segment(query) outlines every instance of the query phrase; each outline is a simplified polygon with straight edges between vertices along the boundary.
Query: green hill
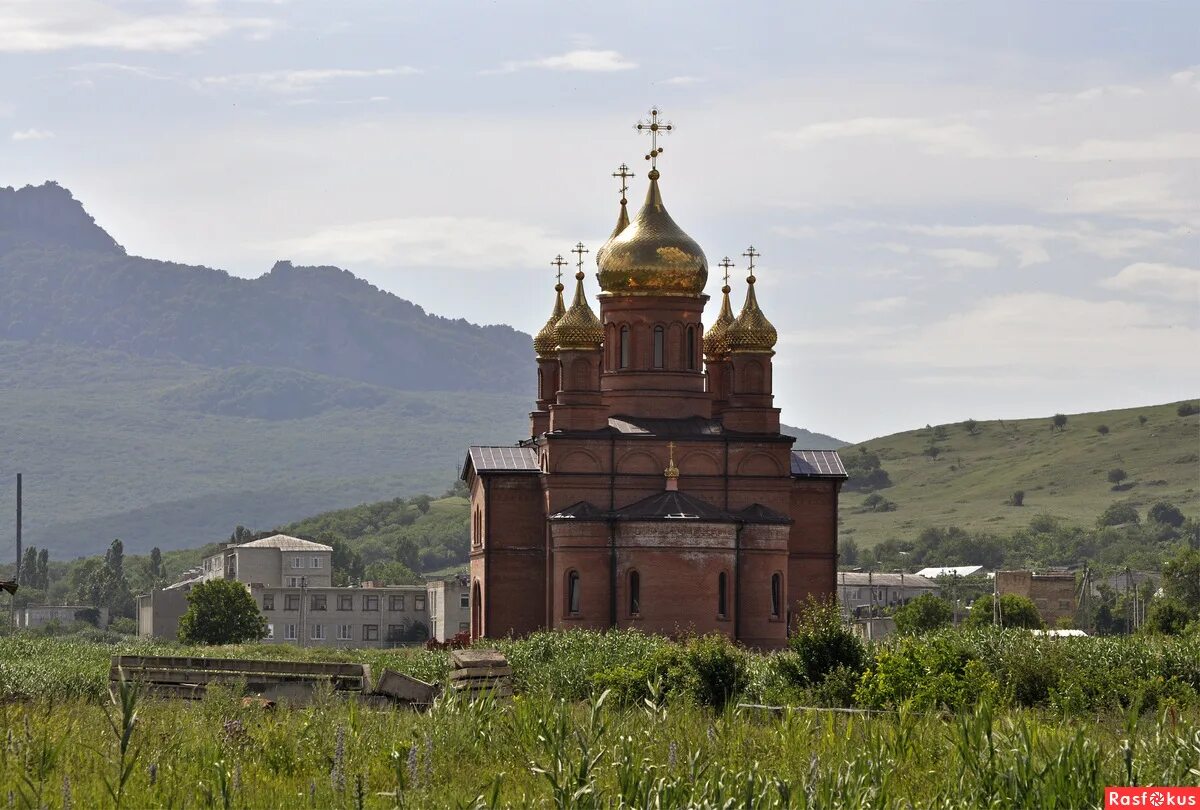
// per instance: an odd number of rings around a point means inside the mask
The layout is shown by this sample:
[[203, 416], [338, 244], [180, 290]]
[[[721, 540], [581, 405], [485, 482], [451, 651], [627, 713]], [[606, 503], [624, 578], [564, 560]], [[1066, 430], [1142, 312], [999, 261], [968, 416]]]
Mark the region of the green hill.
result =
[[[1051, 418], [979, 422], [972, 433], [963, 423], [931, 427], [885, 436], [840, 450], [849, 467], [857, 466], [863, 452], [876, 455], [891, 485], [858, 492], [864, 477], [852, 478], [841, 497], [841, 536], [866, 549], [888, 539], [911, 540], [924, 528], [957, 526], [971, 532], [1005, 534], [1027, 527], [1031, 519], [1044, 511], [1071, 525], [1092, 526], [1109, 505], [1120, 502], [1131, 504], [1141, 512], [1159, 499], [1175, 503], [1187, 516], [1200, 518], [1200, 415], [1179, 416], [1178, 403], [1071, 415], [1062, 431], [1053, 429]], [[1117, 488], [1108, 479], [1109, 470], [1122, 468], [1129, 477]], [[1009, 505], [1014, 492], [1024, 491], [1023, 506]]]

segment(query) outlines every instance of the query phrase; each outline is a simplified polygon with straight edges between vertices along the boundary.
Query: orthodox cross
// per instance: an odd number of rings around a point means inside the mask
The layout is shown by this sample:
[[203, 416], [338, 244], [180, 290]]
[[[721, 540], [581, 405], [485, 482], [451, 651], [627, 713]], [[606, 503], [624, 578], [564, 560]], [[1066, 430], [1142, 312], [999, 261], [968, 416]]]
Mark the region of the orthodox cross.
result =
[[674, 455], [675, 444], [673, 441], [668, 443], [669, 453], [669, 459], [667, 468], [664, 471], [664, 476], [669, 479], [677, 479], [679, 476], [679, 469], [675, 466]]
[[742, 254], [744, 256], [749, 257], [749, 271], [750, 275], [753, 275], [754, 267], [754, 259], [762, 255], [752, 246], [750, 246], [747, 251]]
[[728, 286], [729, 278], [730, 275], [729, 270], [731, 267], [735, 266], [727, 255], [719, 264], [724, 270], [724, 282], [725, 286]]
[[639, 121], [635, 128], [640, 131], [648, 131], [651, 136], [652, 147], [650, 153], [645, 155], [645, 159], [652, 162], [652, 170], [656, 170], [656, 159], [664, 150], [656, 145], [659, 132], [670, 133], [674, 126], [670, 123], [660, 123], [658, 119], [659, 111], [655, 108], [650, 111], [650, 120], [645, 122]]
[[626, 180], [635, 176], [635, 174], [629, 171], [628, 166], [623, 162], [616, 173], [615, 171], [612, 175], [615, 178], [620, 178], [621, 182], [621, 204], [627, 204], [626, 194], [628, 187]]
[[584, 254], [590, 252], [584, 246], [582, 242], [580, 242], [570, 251], [578, 255], [577, 266], [580, 278], [582, 278], [582, 269], [584, 262]]
[[556, 278], [558, 283], [561, 284], [562, 274], [562, 268], [568, 264], [559, 253], [551, 264], [557, 268]]

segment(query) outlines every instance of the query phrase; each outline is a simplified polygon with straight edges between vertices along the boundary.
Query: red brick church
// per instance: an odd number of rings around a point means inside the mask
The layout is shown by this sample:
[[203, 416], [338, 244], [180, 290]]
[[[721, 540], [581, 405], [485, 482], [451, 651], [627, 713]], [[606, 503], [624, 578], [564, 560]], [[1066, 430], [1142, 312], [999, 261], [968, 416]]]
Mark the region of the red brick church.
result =
[[777, 334], [755, 300], [754, 248], [747, 250], [751, 268], [740, 314], [733, 317], [727, 271], [718, 315], [704, 328], [708, 264], [703, 250], [671, 219], [660, 192], [657, 137], [665, 128], [655, 113], [639, 128], [652, 130], [650, 182], [642, 208], [630, 219], [623, 189], [618, 222], [609, 240], [597, 251], [599, 318], [588, 303], [582, 269], [583, 245], [576, 246], [580, 267], [570, 308], [564, 306], [561, 282], [551, 317], [534, 339], [538, 393], [529, 437], [512, 446], [471, 446], [462, 472], [471, 492], [471, 636], [515, 636], [546, 628], [632, 628], [663, 634], [720, 632], [750, 646], [783, 647], [794, 605], [809, 595], [834, 594], [837, 545], [837, 495], [846, 475], [836, 452], [792, 449], [794, 438], [780, 433], [779, 410], [773, 406], [772, 361]]

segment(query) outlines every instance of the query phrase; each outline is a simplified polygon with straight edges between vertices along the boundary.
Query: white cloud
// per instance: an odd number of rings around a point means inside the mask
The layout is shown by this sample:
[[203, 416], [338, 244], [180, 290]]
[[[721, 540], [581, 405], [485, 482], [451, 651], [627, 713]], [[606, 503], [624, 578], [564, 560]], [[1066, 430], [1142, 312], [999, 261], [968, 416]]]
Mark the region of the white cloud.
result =
[[1026, 157], [1067, 162], [1144, 162], [1200, 159], [1200, 134], [1184, 132], [1163, 132], [1144, 139], [1087, 139], [1076, 145], [1064, 147], [1060, 146], [1027, 147], [1021, 150]]
[[236, 32], [243, 32], [252, 36], [265, 36], [273, 27], [272, 21], [264, 18], [223, 15], [202, 9], [176, 14], [130, 14], [97, 0], [6, 0], [0, 7], [0, 52], [43, 52], [79, 48], [103, 48], [134, 51], [179, 51], [192, 49], [210, 40]]
[[1079, 181], [1071, 187], [1064, 200], [1050, 207], [1050, 210], [1092, 214], [1106, 214], [1144, 220], [1156, 220], [1174, 223], [1200, 224], [1200, 200], [1178, 193], [1180, 178], [1164, 172], [1155, 172], [1109, 178]]
[[50, 131], [31, 128], [30, 129], [14, 131], [11, 135], [11, 140], [16, 141], [45, 140], [54, 138], [54, 133]]
[[669, 78], [661, 82], [664, 85], [678, 86], [689, 85], [699, 83], [705, 80], [696, 76], [684, 75]]
[[1167, 264], [1144, 262], [1138, 262], [1127, 266], [1114, 276], [1104, 279], [1100, 282], [1101, 286], [1109, 289], [1148, 293], [1186, 299], [1194, 304], [1200, 300], [1200, 270]]
[[827, 142], [860, 139], [892, 141], [898, 139], [916, 144], [929, 154], [961, 153], [974, 157], [991, 157], [996, 155], [996, 149], [987, 142], [980, 130], [974, 126], [957, 120], [909, 117], [860, 117], [849, 119], [827, 121], [805, 125], [794, 130], [774, 132], [774, 137], [784, 144], [798, 149]]
[[269, 246], [289, 258], [342, 265], [367, 264], [382, 266], [421, 268], [435, 267], [471, 271], [489, 271], [501, 266], [543, 266], [545, 256], [554, 255], [570, 240], [552, 236], [540, 227], [517, 222], [477, 217], [436, 216], [387, 219], [355, 223], [323, 229], [309, 235], [274, 242]]
[[638, 66], [636, 62], [631, 61], [615, 50], [577, 49], [558, 55], [530, 60], [507, 61], [500, 68], [482, 71], [485, 74], [510, 73], [525, 69], [539, 69], [586, 72], [610, 72], [634, 69]]
[[923, 251], [928, 255], [937, 260], [945, 267], [963, 269], [991, 269], [997, 267], [1000, 262], [996, 256], [979, 251], [962, 248], [934, 248]]
[[282, 70], [203, 77], [199, 82], [204, 87], [228, 87], [251, 88], [286, 94], [308, 91], [319, 85], [333, 81], [352, 79], [361, 79], [415, 75], [421, 73], [419, 69], [408, 66], [399, 66], [386, 68], [366, 69], [349, 69], [339, 68]]
[[907, 307], [909, 300], [907, 296], [895, 296], [885, 298], [863, 301], [858, 303], [855, 308], [857, 312], [865, 314], [880, 314], [898, 311]]

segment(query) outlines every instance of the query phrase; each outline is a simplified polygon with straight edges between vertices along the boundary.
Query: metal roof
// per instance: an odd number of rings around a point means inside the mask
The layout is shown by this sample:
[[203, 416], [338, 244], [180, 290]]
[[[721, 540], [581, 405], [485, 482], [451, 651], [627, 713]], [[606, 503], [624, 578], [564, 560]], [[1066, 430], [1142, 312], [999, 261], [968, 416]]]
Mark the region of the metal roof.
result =
[[281, 534], [252, 541], [238, 545], [234, 548], [274, 548], [284, 551], [312, 551], [316, 552], [333, 551], [331, 546]]
[[917, 575], [929, 578], [935, 578], [943, 576], [952, 576], [965, 577], [974, 575], [983, 571], [983, 565], [967, 565], [963, 566], [927, 567], [917, 572]]
[[540, 472], [540, 465], [536, 448], [523, 446], [470, 446], [468, 456], [469, 462], [477, 473], [502, 471], [517, 472]]
[[791, 454], [791, 474], [795, 477], [837, 477], [844, 478], [848, 477], [846, 471], [838, 453], [831, 450], [793, 450]]
[[939, 586], [930, 580], [918, 574], [882, 573], [848, 572], [837, 572], [837, 585], [842, 586], [853, 586], [900, 587], [922, 589], [935, 589]]

